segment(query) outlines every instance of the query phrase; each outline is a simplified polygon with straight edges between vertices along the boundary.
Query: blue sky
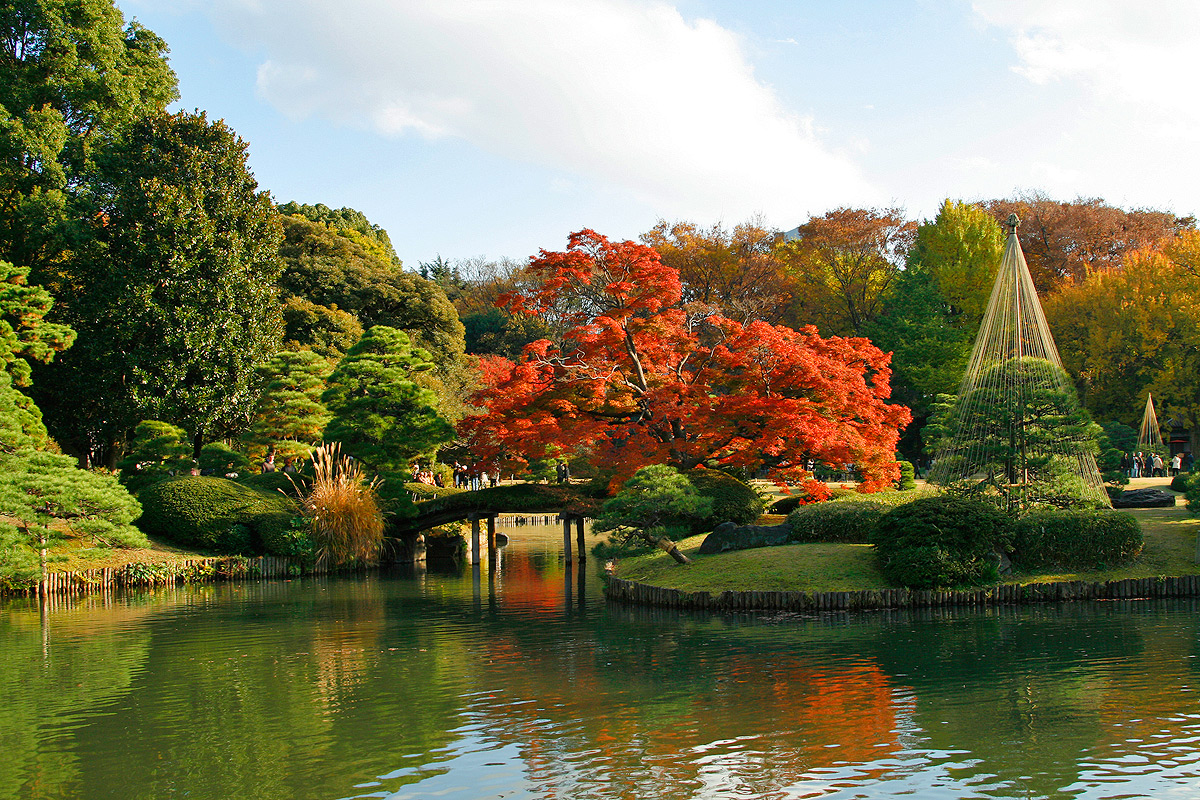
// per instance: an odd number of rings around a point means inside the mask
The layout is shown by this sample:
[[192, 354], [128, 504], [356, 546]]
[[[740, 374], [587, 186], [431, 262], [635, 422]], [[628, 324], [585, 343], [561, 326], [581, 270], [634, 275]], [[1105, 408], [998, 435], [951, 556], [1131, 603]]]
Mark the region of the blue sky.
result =
[[355, 207], [386, 229], [408, 269], [439, 254], [446, 258], [525, 258], [541, 248], [563, 249], [569, 232], [588, 226], [614, 238], [634, 238], [660, 218], [732, 225], [755, 216], [783, 230], [836, 206], [899, 206], [914, 218], [932, 218], [942, 198], [985, 199], [1036, 189], [1058, 199], [1098, 196], [1120, 206], [1157, 208], [1185, 215], [1200, 211], [1200, 175], [1194, 155], [1200, 142], [1200, 105], [1191, 99], [1200, 61], [1200, 4], [1185, 1], [1133, 4], [1119, 0], [918, 0], [879, 2], [684, 0], [673, 3], [618, 0], [125, 0], [117, 5], [168, 41], [184, 107], [222, 118], [250, 144], [251, 168], [276, 199]]

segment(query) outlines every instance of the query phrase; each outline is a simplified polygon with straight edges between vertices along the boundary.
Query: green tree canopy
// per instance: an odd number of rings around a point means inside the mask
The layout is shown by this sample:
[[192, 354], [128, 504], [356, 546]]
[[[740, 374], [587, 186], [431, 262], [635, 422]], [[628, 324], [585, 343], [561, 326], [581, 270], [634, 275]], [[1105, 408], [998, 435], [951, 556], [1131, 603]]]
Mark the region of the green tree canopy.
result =
[[50, 287], [59, 300], [59, 317], [80, 332], [79, 343], [39, 377], [37, 398], [57, 439], [68, 449], [84, 457], [108, 452], [107, 462], [114, 465], [126, 434], [143, 418], [168, 420], [188, 430], [196, 454], [204, 442], [246, 426], [256, 397], [255, 370], [277, 348], [282, 326], [275, 284], [280, 272], [278, 218], [266, 192], [260, 192], [246, 164], [246, 144], [221, 122], [210, 123], [204, 114], [180, 113], [149, 118], [134, 126], [125, 139], [102, 154], [92, 196], [97, 212], [88, 238]]
[[[917, 420], [927, 417], [936, 396], [958, 392], [1004, 249], [1004, 235], [996, 221], [979, 206], [946, 199], [934, 221], [926, 221], [917, 227], [914, 245], [908, 253], [905, 270], [898, 276], [885, 300], [882, 314], [865, 328], [866, 335], [883, 350], [892, 352], [894, 397], [912, 408]], [[915, 439], [920, 424], [910, 427], [902, 447], [913, 453], [921, 451]]]
[[398, 473], [404, 471], [411, 460], [430, 453], [454, 438], [454, 429], [437, 411], [437, 397], [433, 391], [421, 387], [414, 379], [414, 374], [433, 369], [428, 352], [413, 348], [406, 333], [384, 326], [375, 326], [368, 330], [362, 339], [350, 349], [331, 375], [322, 400], [333, 415], [323, 434], [326, 442], [341, 442], [344, 451], [379, 472]]
[[408, 273], [352, 229], [339, 228], [298, 215], [283, 216], [284, 241], [280, 251], [286, 266], [279, 284], [285, 297], [298, 297], [320, 306], [339, 309], [355, 316], [363, 328], [382, 325], [404, 331], [413, 342], [434, 354], [439, 363], [454, 363], [460, 359], [465, 349], [463, 326], [441, 287], [413, 273]]
[[0, 370], [0, 453], [11, 453], [24, 449], [44, 449], [50, 446], [51, 440], [43, 422], [42, 415], [35, 403], [27, 396], [13, 387], [11, 377], [6, 371]]
[[77, 216], [72, 206], [98, 153], [137, 120], [158, 114], [177, 97], [176, 80], [166, 61], [167, 46], [158, 36], [134, 22], [127, 25], [112, 0], [12, 0], [0, 6], [0, 258], [37, 270], [49, 268], [71, 244], [67, 222]]
[[135, 492], [146, 486], [179, 474], [188, 474], [192, 465], [192, 448], [185, 431], [179, 427], [157, 420], [144, 420], [137, 425], [126, 451], [126, 457], [116, 465], [120, 471], [120, 481], [131, 491]]
[[927, 273], [948, 304], [947, 317], [953, 324], [973, 334], [982, 320], [996, 274], [1004, 253], [1005, 235], [993, 217], [979, 205], [946, 199], [935, 219], [918, 226], [914, 245], [907, 259], [908, 268], [920, 267]]
[[310, 350], [328, 359], [336, 361], [363, 335], [363, 328], [355, 316], [334, 306], [322, 306], [301, 297], [289, 297], [283, 307], [284, 333], [284, 347], [289, 350]]
[[371, 223], [363, 213], [351, 208], [332, 209], [320, 203], [315, 205], [301, 204], [293, 201], [288, 203], [279, 205], [278, 209], [282, 215], [303, 217], [312, 222], [321, 223], [346, 235], [369, 251], [381, 256], [398, 268], [403, 265], [396, 254], [386, 231], [380, 226]]

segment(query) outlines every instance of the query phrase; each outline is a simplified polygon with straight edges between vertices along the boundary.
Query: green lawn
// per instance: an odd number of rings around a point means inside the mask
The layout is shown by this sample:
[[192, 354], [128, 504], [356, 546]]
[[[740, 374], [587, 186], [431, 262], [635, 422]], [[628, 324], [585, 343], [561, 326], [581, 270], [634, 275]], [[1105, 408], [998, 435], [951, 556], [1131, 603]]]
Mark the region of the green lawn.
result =
[[[688, 566], [679, 565], [663, 552], [619, 560], [615, 577], [651, 585], [688, 591], [835, 591], [874, 590], [889, 587], [876, 569], [870, 545], [811, 543], [762, 548], [712, 555], [697, 555], [703, 535], [683, 540], [679, 547], [694, 562]], [[1022, 574], [1009, 576], [1004, 583], [1026, 584], [1040, 582], [1081, 580], [1097, 582], [1133, 578], [1200, 574], [1200, 566], [1195, 563], [1196, 539], [1200, 518], [1187, 512], [1181, 496], [1175, 508], [1131, 510], [1141, 523], [1146, 546], [1136, 560], [1122, 567], [1078, 573]], [[777, 524], [782, 517], [764, 518], [760, 524]]]

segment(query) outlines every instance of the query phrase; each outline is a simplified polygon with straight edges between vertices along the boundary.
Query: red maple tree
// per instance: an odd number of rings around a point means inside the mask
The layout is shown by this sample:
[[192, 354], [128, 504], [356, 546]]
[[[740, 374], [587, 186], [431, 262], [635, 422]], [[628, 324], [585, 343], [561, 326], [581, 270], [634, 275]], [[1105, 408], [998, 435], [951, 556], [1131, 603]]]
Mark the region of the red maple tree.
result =
[[592, 230], [571, 234], [566, 252], [542, 251], [528, 263], [536, 287], [500, 298], [510, 312], [544, 315], [562, 335], [558, 343], [543, 339], [528, 345], [517, 362], [495, 357], [482, 359], [483, 386], [473, 400], [484, 412], [464, 419], [459, 430], [481, 464], [512, 467], [554, 455], [589, 450], [615, 486], [646, 464], [665, 463], [684, 470], [706, 465], [769, 469], [774, 478], [806, 479], [805, 460], [858, 464], [864, 491], [879, 489], [899, 477], [893, 454], [900, 430], [911, 420], [907, 407], [889, 404], [890, 357], [863, 338], [822, 338], [812, 325], [798, 330], [758, 322], [742, 325], [718, 314], [712, 307], [682, 304], [678, 271], [663, 264], [653, 248], [633, 242], [612, 242]]

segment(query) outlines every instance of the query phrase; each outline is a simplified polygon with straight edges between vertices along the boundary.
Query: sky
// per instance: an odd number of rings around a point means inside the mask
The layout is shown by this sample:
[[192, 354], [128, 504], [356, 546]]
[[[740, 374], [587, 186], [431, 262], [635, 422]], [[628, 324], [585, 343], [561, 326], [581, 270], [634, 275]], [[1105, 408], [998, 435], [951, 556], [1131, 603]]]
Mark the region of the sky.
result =
[[981, 200], [1034, 191], [1062, 200], [1096, 196], [1123, 208], [1154, 208], [1185, 216], [1200, 212], [1200, 104], [1191, 99], [1200, 70], [1200, 5], [1192, 0], [875, 0], [680, 0], [674, 3], [637, 0], [117, 0], [122, 11], [166, 39], [180, 84], [179, 109], [199, 109], [231, 126], [248, 143], [251, 169], [275, 200], [356, 208], [387, 231], [407, 270], [434, 258], [526, 259], [541, 249], [564, 250], [570, 232], [589, 227], [613, 239], [635, 238], [661, 220], [731, 226], [752, 219], [784, 231], [837, 207], [900, 207], [913, 219], [931, 219], [944, 199]]

